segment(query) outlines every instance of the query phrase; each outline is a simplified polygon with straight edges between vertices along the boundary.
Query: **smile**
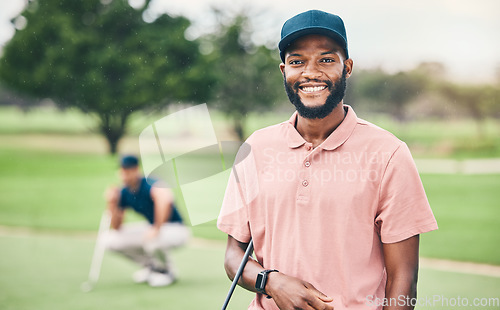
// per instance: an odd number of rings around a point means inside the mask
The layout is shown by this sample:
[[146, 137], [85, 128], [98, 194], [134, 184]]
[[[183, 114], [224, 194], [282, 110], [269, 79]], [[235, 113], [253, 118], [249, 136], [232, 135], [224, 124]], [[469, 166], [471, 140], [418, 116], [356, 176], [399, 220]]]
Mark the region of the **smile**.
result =
[[324, 90], [328, 87], [325, 85], [321, 85], [323, 86], [300, 86], [299, 88], [302, 92], [306, 93], [310, 93], [319, 92]]
[[316, 92], [326, 89], [326, 86], [317, 86], [315, 87], [302, 87], [301, 89], [302, 91], [310, 93], [311, 92]]

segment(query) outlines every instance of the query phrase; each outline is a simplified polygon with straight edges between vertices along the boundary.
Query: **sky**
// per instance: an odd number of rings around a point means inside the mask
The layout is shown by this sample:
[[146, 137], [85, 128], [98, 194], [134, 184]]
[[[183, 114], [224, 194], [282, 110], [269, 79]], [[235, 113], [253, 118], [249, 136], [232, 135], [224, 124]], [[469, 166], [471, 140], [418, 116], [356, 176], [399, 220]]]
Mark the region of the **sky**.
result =
[[[165, 12], [174, 15], [183, 15], [192, 20], [193, 26], [188, 33], [187, 37], [194, 37], [213, 28], [213, 22], [207, 13], [212, 5], [224, 10], [232, 10], [236, 7], [243, 7], [256, 16], [253, 23], [254, 33], [253, 40], [259, 43], [276, 44], [279, 40], [281, 26], [289, 18], [301, 12], [311, 9], [319, 9], [333, 13], [342, 17], [346, 26], [350, 56], [354, 60], [355, 68], [375, 68], [380, 67], [390, 72], [394, 72], [411, 69], [422, 62], [441, 62], [446, 66], [450, 78], [465, 83], [493, 82], [500, 71], [500, 0], [421, 0], [417, 1], [397, 0], [318, 0], [314, 1], [280, 0], [187, 0], [180, 1], [164, 0], [153, 0], [151, 12], [158, 13]], [[10, 20], [21, 12], [26, 0], [0, 0], [0, 46], [5, 45], [15, 32]], [[128, 0], [133, 6], [143, 0]]]

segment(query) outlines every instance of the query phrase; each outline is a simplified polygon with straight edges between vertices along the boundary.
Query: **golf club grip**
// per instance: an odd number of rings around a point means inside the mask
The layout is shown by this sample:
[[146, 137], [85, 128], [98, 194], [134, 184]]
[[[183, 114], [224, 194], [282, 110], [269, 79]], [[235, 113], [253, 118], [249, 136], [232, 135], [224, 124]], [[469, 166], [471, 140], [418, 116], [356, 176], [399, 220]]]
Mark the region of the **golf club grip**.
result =
[[240, 265], [234, 278], [231, 286], [223, 306], [222, 305], [222, 310], [225, 310], [227, 307], [231, 297], [240, 278], [242, 274], [248, 260], [253, 250], [253, 240], [251, 239], [248, 245]]

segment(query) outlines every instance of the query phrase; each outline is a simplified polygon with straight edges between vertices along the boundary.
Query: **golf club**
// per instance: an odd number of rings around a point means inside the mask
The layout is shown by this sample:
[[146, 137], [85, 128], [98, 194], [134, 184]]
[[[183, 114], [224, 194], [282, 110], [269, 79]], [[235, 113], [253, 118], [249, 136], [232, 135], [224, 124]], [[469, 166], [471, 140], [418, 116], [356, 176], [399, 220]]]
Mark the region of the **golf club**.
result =
[[106, 245], [105, 244], [105, 239], [108, 232], [111, 220], [110, 212], [106, 210], [101, 217], [98, 234], [97, 237], [89, 273], [87, 281], [81, 284], [81, 290], [84, 292], [90, 292], [99, 279], [102, 262], [104, 255]]
[[248, 259], [253, 251], [253, 240], [250, 240], [240, 265], [234, 278], [231, 286], [223, 306], [222, 305], [222, 310], [225, 310], [227, 307], [231, 297], [240, 278], [248, 260]]

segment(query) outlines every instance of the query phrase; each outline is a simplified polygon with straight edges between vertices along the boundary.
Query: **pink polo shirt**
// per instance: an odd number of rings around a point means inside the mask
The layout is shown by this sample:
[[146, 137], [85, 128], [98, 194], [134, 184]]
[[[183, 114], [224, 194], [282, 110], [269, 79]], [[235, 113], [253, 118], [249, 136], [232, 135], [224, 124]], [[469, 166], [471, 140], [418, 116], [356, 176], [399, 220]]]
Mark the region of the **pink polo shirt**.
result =
[[[386, 280], [382, 248], [382, 243], [394, 243], [422, 233], [437, 229], [437, 224], [431, 210], [413, 160], [406, 144], [390, 133], [370, 123], [358, 118], [351, 107], [345, 106], [347, 114], [343, 122], [321, 145], [313, 149], [311, 143], [306, 142], [294, 127], [297, 112], [286, 122], [259, 130], [250, 136], [240, 151], [229, 180], [218, 222], [218, 228], [241, 242], [248, 242], [253, 237], [256, 259], [265, 269], [277, 269], [283, 273], [312, 283], [316, 288], [334, 299], [333, 304], [336, 310], [347, 309], [373, 309], [368, 301], [384, 297]], [[273, 300], [257, 294], [248, 309], [278, 309]]]

